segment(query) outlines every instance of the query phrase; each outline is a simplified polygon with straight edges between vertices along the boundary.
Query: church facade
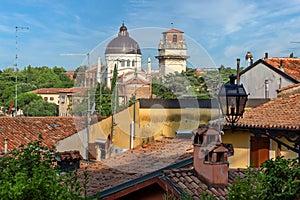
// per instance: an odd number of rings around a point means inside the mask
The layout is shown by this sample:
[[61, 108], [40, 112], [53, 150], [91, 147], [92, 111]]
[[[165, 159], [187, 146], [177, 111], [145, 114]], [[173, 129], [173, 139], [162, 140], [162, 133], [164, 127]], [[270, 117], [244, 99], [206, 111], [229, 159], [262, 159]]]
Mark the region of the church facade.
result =
[[[144, 98], [152, 98], [151, 85], [151, 80], [155, 73], [152, 71], [151, 60], [149, 56], [146, 69], [142, 69], [142, 51], [137, 41], [130, 37], [127, 27], [123, 23], [119, 29], [118, 35], [109, 42], [105, 50], [105, 62], [103, 66], [100, 60], [98, 61], [97, 74], [101, 74], [101, 78], [97, 77], [97, 81], [103, 83], [107, 88], [111, 88], [115, 66], [116, 66], [118, 77], [117, 81], [119, 101], [120, 104], [127, 103], [133, 96], [135, 99]], [[186, 70], [186, 61], [189, 56], [187, 56], [187, 48], [185, 40], [183, 38], [183, 32], [176, 29], [171, 29], [163, 32], [163, 39], [160, 41], [158, 49], [158, 56], [154, 56], [159, 60], [159, 77], [162, 77], [170, 73], [179, 72], [179, 73]]]
[[106, 87], [111, 88], [112, 80], [115, 66], [116, 66], [118, 77], [117, 83], [118, 87], [118, 92], [119, 100], [120, 104], [128, 102], [130, 98], [150, 98], [151, 94], [151, 81], [144, 70], [142, 68], [142, 53], [138, 43], [134, 39], [130, 37], [127, 28], [123, 23], [118, 32], [118, 36], [110, 41], [107, 46], [105, 52], [105, 63], [106, 61], [105, 73], [101, 74], [105, 74], [103, 82], [105, 83]]

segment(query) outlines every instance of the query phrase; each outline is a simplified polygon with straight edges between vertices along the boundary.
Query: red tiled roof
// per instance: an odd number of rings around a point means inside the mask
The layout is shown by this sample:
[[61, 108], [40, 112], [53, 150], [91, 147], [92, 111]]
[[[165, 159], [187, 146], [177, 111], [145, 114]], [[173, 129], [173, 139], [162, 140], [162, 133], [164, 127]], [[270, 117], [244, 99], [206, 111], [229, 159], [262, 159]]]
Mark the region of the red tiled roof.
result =
[[72, 150], [74, 151], [69, 151], [59, 152], [60, 160], [63, 161], [71, 161], [82, 160], [83, 158], [78, 150]]
[[192, 158], [192, 154], [188, 150], [192, 149], [192, 140], [182, 139], [176, 139], [164, 138], [164, 139], [150, 143], [146, 145], [140, 146], [117, 155], [108, 159], [103, 160], [100, 162], [96, 162], [91, 164], [85, 163], [81, 163], [81, 168], [78, 172], [82, 173], [85, 169], [88, 171], [89, 177], [88, 194], [92, 195], [102, 191], [119, 185], [128, 181], [136, 179], [142, 176], [188, 158]]
[[212, 195], [214, 196], [218, 199], [224, 199], [224, 200], [228, 198], [228, 187], [233, 184], [236, 177], [241, 176], [239, 177], [244, 177], [245, 175], [243, 171], [239, 169], [229, 169], [228, 174], [228, 186], [226, 186], [220, 187], [214, 187], [209, 185], [200, 179], [197, 174], [194, 170], [193, 168], [186, 168], [184, 169], [165, 170], [164, 173], [165, 177], [167, 177], [167, 181], [171, 182], [173, 186], [174, 185], [178, 188], [184, 193], [191, 195], [193, 199], [200, 199], [200, 198], [203, 194], [205, 191], [208, 195]]
[[163, 33], [184, 33], [184, 32], [173, 28], [172, 29], [164, 31]]
[[300, 130], [300, 94], [296, 94], [288, 97], [274, 99], [264, 104], [252, 109], [245, 111], [243, 117], [238, 122], [236, 126], [242, 127], [265, 128], [275, 128], [295, 130]]
[[70, 88], [42, 88], [35, 90], [31, 91], [32, 93], [41, 94], [51, 94], [68, 93], [82, 93], [88, 90], [88, 88], [84, 87], [74, 87]]
[[61, 93], [83, 93], [87, 91], [89, 89], [86, 87], [73, 87], [71, 88], [60, 88], [62, 89], [58, 91]]
[[40, 94], [57, 94], [64, 88], [42, 88], [35, 90], [31, 91], [31, 93]]
[[277, 88], [277, 92], [280, 92], [288, 90], [295, 88], [300, 88], [300, 83], [291, 85], [278, 89]]
[[17, 148], [22, 144], [26, 145], [29, 142], [38, 140], [39, 134], [41, 134], [43, 138], [42, 143], [50, 148], [54, 145], [59, 141], [68, 137], [76, 133], [80, 130], [85, 127], [86, 120], [75, 119], [72, 117], [0, 117], [0, 154], [4, 153], [4, 143], [5, 139], [8, 139], [7, 146], [7, 151], [11, 151], [15, 148]]
[[265, 61], [274, 67], [280, 69], [280, 65], [282, 64], [282, 67], [285, 73], [286, 73], [295, 79], [299, 81], [300, 81], [300, 58], [269, 58], [265, 59]]

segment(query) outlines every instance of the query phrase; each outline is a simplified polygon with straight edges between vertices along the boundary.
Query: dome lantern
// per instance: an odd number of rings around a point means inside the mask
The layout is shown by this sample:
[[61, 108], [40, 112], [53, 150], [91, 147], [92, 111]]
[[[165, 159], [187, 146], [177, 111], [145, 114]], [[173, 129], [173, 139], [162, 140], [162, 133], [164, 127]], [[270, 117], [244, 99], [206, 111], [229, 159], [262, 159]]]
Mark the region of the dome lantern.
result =
[[121, 27], [120, 28], [120, 32], [119, 30], [118, 36], [125, 36], [129, 37], [129, 32], [128, 34], [127, 28], [124, 24], [124, 22], [123, 22]]
[[123, 22], [122, 25], [119, 30], [118, 37], [115, 38], [109, 42], [106, 48], [105, 53], [106, 54], [137, 54], [141, 55], [141, 50], [137, 42], [129, 36], [129, 34], [126, 27]]

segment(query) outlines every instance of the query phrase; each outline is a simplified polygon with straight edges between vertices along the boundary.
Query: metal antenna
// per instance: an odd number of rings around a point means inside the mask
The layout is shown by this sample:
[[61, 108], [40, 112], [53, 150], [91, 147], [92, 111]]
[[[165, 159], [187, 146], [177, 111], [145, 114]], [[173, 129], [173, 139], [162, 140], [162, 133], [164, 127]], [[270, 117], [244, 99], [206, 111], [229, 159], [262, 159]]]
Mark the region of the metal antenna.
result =
[[16, 80], [15, 91], [15, 116], [17, 116], [17, 104], [18, 90], [17, 85], [18, 77], [17, 79], [18, 65], [18, 36], [17, 32], [18, 34], [18, 29], [27, 29], [28, 31], [29, 27], [17, 26], [15, 27], [15, 31], [16, 47], [16, 54], [15, 61], [16, 73], [15, 82]]

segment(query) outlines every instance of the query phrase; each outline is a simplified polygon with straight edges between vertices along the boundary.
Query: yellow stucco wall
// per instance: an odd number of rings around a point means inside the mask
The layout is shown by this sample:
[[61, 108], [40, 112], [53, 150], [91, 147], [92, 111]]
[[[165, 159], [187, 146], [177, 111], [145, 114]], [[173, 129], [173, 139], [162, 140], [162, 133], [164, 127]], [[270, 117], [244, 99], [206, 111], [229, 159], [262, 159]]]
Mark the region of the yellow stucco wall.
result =
[[[161, 137], [175, 137], [175, 130], [193, 130], [197, 128], [200, 123], [207, 123], [212, 118], [216, 118], [218, 114], [218, 111], [213, 109], [200, 109], [195, 108], [191, 109], [171, 109], [159, 108], [139, 109], [139, 104], [137, 101], [136, 108], [136, 126], [134, 144], [136, 146], [147, 143]], [[115, 124], [113, 134], [114, 132], [115, 147], [122, 148], [130, 148], [130, 124], [133, 120], [134, 112], [134, 104], [128, 108], [116, 114], [114, 118]], [[112, 119], [109, 117], [96, 124], [91, 126], [90, 142], [93, 143], [97, 139], [106, 139], [111, 132]]]
[[[228, 158], [230, 165], [231, 168], [245, 168], [250, 166], [250, 137], [254, 135], [248, 131], [235, 131], [227, 130], [222, 137], [222, 141], [225, 143], [229, 143], [233, 144], [234, 148], [234, 156], [232, 156]], [[286, 158], [296, 158], [297, 154], [289, 150], [281, 144], [281, 150], [279, 151], [277, 142], [270, 140], [269, 154], [269, 158], [275, 158], [278, 156], [283, 156]], [[286, 139], [282, 138], [281, 139], [282, 141], [288, 144], [292, 145]]]
[[[39, 94], [43, 99], [43, 101], [46, 96], [48, 98], [47, 102], [52, 103], [56, 103], [54, 104], [59, 105], [59, 94]], [[53, 98], [53, 100], [50, 100], [50, 98]]]
[[[136, 131], [135, 129], [136, 136], [134, 140], [134, 146], [141, 145], [162, 137], [175, 137], [175, 130], [193, 130], [197, 128], [200, 123], [208, 123], [209, 120], [217, 118], [218, 114], [218, 110], [206, 109], [171, 109], [159, 108], [139, 109], [139, 105], [137, 101], [136, 108]], [[221, 136], [224, 143], [231, 143], [234, 147], [234, 156], [229, 157], [230, 168], [247, 168], [250, 164], [250, 138], [253, 134], [248, 131], [226, 130], [224, 135]], [[113, 132], [114, 143], [115, 147], [127, 149], [130, 148], [130, 123], [133, 121], [134, 105], [122, 111], [115, 115], [115, 124]], [[96, 124], [91, 126], [90, 137], [90, 143], [94, 143], [96, 139], [106, 139], [111, 133], [112, 118], [109, 117]], [[278, 144], [270, 139], [270, 150], [269, 152], [270, 158], [275, 158], [278, 154]], [[296, 153], [290, 151], [285, 147], [281, 145], [281, 155], [287, 158], [293, 158], [297, 157]], [[283, 141], [287, 142], [283, 137]]]
[[230, 131], [225, 131], [224, 135], [222, 135], [222, 141], [225, 143], [229, 143], [233, 144], [234, 150], [234, 155], [228, 158], [230, 166], [230, 168], [245, 168], [249, 166], [250, 146], [250, 133], [243, 131], [232, 132]]

